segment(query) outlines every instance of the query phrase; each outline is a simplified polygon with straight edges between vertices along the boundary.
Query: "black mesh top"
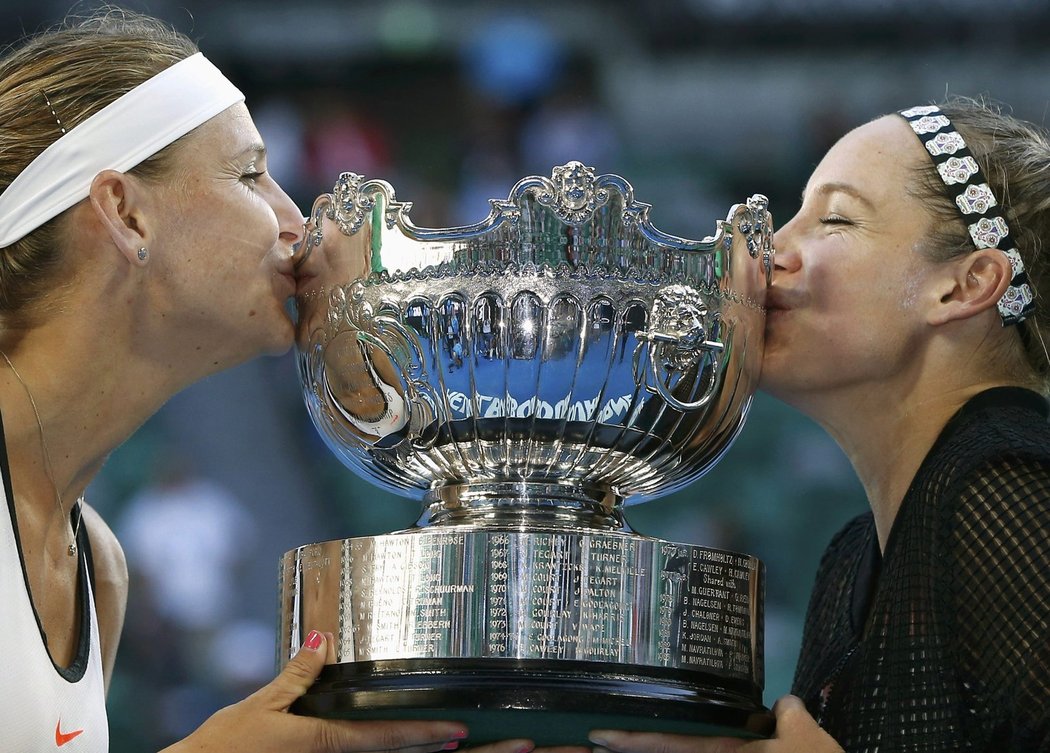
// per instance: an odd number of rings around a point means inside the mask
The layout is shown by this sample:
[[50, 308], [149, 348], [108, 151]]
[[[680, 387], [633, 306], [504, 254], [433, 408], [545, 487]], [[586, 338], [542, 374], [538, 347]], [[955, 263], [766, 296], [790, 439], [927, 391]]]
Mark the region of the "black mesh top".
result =
[[925, 459], [904, 498], [889, 537], [884, 555], [880, 555], [873, 516], [869, 513], [852, 520], [832, 541], [822, 559], [809, 607], [793, 689], [821, 724], [849, 753], [980, 751], [1050, 752], [1050, 432], [1046, 403], [1039, 394], [1016, 388], [996, 388], [975, 397], [952, 418]]

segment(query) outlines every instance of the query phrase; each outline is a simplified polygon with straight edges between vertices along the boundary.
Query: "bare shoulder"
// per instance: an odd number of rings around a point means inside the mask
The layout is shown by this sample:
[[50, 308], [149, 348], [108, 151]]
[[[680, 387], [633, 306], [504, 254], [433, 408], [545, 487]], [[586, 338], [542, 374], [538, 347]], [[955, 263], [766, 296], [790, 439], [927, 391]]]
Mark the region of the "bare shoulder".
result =
[[128, 591], [128, 569], [123, 549], [111, 529], [97, 512], [90, 505], [85, 505], [83, 520], [89, 534], [94, 571], [94, 589], [96, 610], [98, 617], [104, 672], [108, 686], [124, 621]]

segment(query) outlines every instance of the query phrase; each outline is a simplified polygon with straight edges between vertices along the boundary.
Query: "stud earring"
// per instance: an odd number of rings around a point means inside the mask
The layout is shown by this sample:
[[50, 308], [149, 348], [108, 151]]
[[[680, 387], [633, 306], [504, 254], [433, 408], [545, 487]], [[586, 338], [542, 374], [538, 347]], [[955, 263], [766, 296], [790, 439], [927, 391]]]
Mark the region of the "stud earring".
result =
[[149, 253], [147, 247], [140, 247], [137, 252], [137, 256], [140, 261], [146, 261]]

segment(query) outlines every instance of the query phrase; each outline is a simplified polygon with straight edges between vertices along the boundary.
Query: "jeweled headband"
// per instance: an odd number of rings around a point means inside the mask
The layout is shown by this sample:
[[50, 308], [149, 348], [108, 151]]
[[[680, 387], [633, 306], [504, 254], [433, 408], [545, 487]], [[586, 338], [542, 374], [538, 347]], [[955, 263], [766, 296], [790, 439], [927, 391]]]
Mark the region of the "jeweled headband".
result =
[[87, 197], [93, 178], [104, 169], [127, 171], [232, 105], [244, 100], [244, 95], [200, 52], [171, 66], [139, 85], [65, 133], [36, 157], [0, 195], [0, 248], [10, 245]]
[[970, 237], [977, 249], [998, 248], [1006, 254], [1012, 266], [1011, 284], [997, 304], [1004, 326], [1020, 323], [1035, 311], [1034, 297], [1022, 261], [1011, 235], [1004, 214], [979, 166], [965, 142], [946, 115], [936, 106], [921, 106], [900, 111], [929, 153], [943, 182], [947, 188], [967, 225]]

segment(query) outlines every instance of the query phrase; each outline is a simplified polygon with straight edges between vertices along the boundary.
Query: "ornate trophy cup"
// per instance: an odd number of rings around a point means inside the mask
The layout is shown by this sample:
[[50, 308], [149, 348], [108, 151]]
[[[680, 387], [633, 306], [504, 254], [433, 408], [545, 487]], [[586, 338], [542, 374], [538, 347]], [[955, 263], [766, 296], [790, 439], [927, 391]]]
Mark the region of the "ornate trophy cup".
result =
[[666, 494], [695, 480], [718, 461], [742, 426], [758, 378], [763, 344], [765, 292], [772, 266], [771, 221], [762, 195], [734, 207], [710, 238], [691, 241], [657, 231], [626, 180], [574, 163], [553, 169], [552, 177], [526, 176], [476, 225], [442, 229], [417, 228], [388, 183], [347, 173], [315, 203], [300, 252], [298, 348], [306, 404], [318, 431], [341, 461], [377, 486], [424, 502], [419, 522], [407, 531], [309, 544], [287, 553], [281, 563], [279, 663], [289, 660], [310, 628], [334, 633], [336, 659], [294, 709], [299, 713], [346, 718], [456, 718], [470, 724], [472, 741], [528, 736], [543, 744], [585, 744], [588, 729], [598, 727], [759, 737], [772, 731], [772, 716], [762, 705], [763, 565], [752, 556], [648, 537], [631, 531], [623, 517], [624, 506]]

